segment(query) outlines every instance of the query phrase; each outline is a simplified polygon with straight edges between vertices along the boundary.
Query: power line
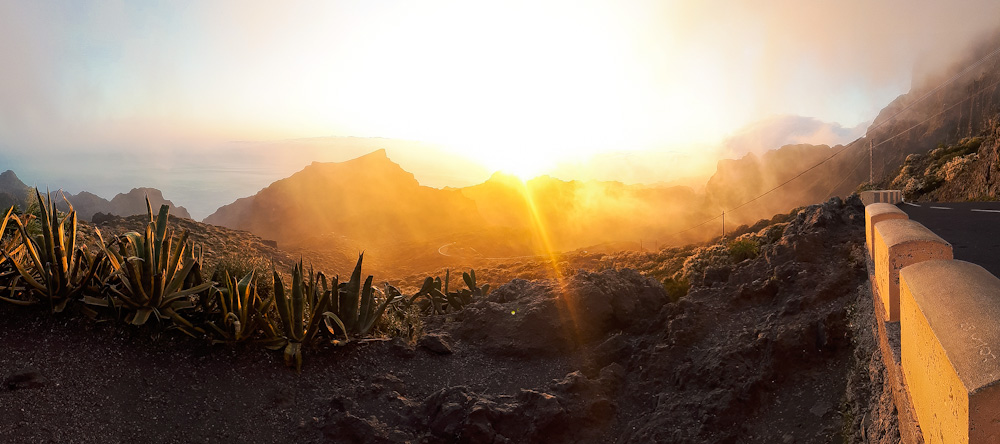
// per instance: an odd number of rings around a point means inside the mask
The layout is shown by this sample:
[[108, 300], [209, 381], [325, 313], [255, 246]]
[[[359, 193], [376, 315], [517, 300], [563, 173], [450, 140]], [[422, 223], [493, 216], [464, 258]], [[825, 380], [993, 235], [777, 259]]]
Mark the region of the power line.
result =
[[[887, 123], [907, 111], [933, 94], [961, 77], [990, 58], [1000, 53], [1000, 46], [993, 51], [967, 67], [944, 82], [921, 96], [902, 109], [876, 125], [868, 129], [867, 133], [871, 133], [876, 129]], [[826, 163], [845, 151], [850, 146], [845, 146], [827, 158], [801, 172], [782, 183], [757, 196], [728, 210], [731, 212], [743, 207], [779, 189], [812, 170]], [[875, 147], [880, 146], [942, 114], [995, 86], [1000, 85], [1000, 80], [970, 96], [916, 124], [882, 141], [876, 145], [870, 145], [871, 153], [873, 153]], [[688, 228], [669, 235], [667, 237], [673, 237], [695, 229], [720, 218], [721, 214]], [[852, 170], [834, 189], [840, 186], [857, 168], [860, 162]]]
[[875, 130], [913, 107], [918, 103], [924, 100], [946, 86], [955, 81], [983, 63], [988, 59], [1000, 53], [1000, 47], [998, 47], [990, 53], [970, 65], [960, 72], [954, 75], [943, 83], [930, 90], [911, 103], [878, 124], [868, 129], [867, 133], [871, 133]]
[[904, 130], [903, 130], [874, 146], [877, 147], [904, 134], [929, 121], [951, 110], [969, 100], [985, 92], [990, 89], [1000, 85], [1000, 81], [997, 81], [975, 93], [970, 95], [946, 108], [916, 124], [911, 126]]

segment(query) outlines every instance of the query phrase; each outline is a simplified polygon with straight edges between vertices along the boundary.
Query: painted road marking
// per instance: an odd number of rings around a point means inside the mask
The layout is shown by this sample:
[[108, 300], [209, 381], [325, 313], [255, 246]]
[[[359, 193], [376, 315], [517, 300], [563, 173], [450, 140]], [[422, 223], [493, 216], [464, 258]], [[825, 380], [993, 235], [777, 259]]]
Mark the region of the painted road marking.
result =
[[980, 209], [973, 209], [970, 211], [979, 212], [1000, 213], [1000, 210], [996, 210]]
[[933, 209], [950, 210], [953, 208], [945, 207], [930, 206], [929, 208]]
[[911, 206], [918, 207], [922, 207], [919, 205], [904, 201], [903, 203]]

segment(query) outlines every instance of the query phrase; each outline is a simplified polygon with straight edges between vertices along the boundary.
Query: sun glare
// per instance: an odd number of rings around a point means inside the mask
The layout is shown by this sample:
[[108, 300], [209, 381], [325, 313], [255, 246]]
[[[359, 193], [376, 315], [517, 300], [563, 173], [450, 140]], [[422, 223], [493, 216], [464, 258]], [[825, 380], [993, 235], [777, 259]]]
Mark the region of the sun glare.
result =
[[487, 151], [480, 153], [471, 153], [472, 157], [491, 170], [498, 171], [516, 176], [522, 180], [526, 181], [550, 171], [556, 164], [557, 159], [550, 153], [544, 151], [528, 152], [522, 150], [512, 149], [499, 152], [493, 151]]

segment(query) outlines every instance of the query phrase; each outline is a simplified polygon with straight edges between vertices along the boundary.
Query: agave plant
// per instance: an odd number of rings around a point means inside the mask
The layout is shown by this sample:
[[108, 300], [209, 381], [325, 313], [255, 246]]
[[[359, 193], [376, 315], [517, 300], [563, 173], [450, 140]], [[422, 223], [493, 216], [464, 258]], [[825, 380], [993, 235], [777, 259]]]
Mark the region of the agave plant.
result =
[[448, 282], [450, 278], [450, 272], [446, 272], [446, 278], [444, 282], [438, 277], [427, 277], [424, 281], [419, 291], [414, 294], [410, 297], [409, 302], [411, 304], [421, 297], [425, 297], [427, 300], [422, 302], [421, 309], [430, 311], [434, 314], [442, 314], [446, 312], [448, 303], [445, 293], [448, 287]]
[[[19, 273], [12, 263], [16, 261], [22, 262], [25, 257], [24, 252], [25, 248], [18, 238], [11, 236], [5, 238], [8, 223], [12, 214], [16, 214], [16, 206], [11, 206], [0, 224], [0, 256], [0, 293], [0, 299], [9, 301], [20, 304], [24, 302], [14, 297], [18, 292], [23, 291], [24, 287], [18, 287], [17, 283], [20, 279]], [[3, 297], [2, 294], [7, 294], [8, 290], [10, 297], [8, 298]]]
[[179, 326], [192, 330], [194, 326], [177, 312], [194, 307], [191, 297], [212, 287], [215, 282], [203, 282], [200, 276], [200, 259], [195, 255], [193, 247], [187, 241], [188, 232], [183, 232], [176, 239], [168, 226], [168, 206], [162, 205], [155, 219], [147, 197], [147, 213], [149, 220], [144, 233], [130, 232], [116, 238], [106, 246], [98, 230], [103, 250], [107, 256], [113, 271], [114, 281], [106, 286], [108, 293], [104, 300], [87, 299], [87, 302], [96, 305], [106, 304], [116, 307], [123, 307], [129, 310], [126, 320], [134, 325], [144, 325], [152, 315], [159, 319], [171, 319]]
[[[273, 269], [274, 299], [279, 317], [280, 326], [283, 336], [273, 344], [273, 348], [284, 348], [284, 359], [287, 366], [294, 365], [299, 372], [301, 370], [302, 356], [302, 345], [313, 341], [319, 329], [321, 318], [329, 331], [333, 333], [333, 324], [337, 325], [341, 331], [346, 331], [343, 323], [337, 315], [327, 310], [330, 306], [332, 292], [327, 285], [327, 279], [323, 273], [314, 273], [311, 269], [306, 277], [301, 262], [293, 268], [291, 292], [287, 292], [280, 275]], [[336, 276], [333, 280], [333, 289], [338, 288]]]
[[422, 302], [421, 309], [428, 310], [434, 314], [442, 314], [454, 312], [462, 309], [476, 298], [485, 296], [489, 290], [489, 284], [478, 287], [474, 268], [468, 272], [463, 272], [463, 280], [468, 288], [456, 291], [449, 291], [450, 270], [446, 270], [446, 275], [443, 282], [439, 277], [433, 278], [427, 277], [418, 292], [409, 297], [410, 304], [423, 297], [427, 300]]
[[[20, 245], [10, 252], [0, 249], [4, 262], [13, 267], [17, 274], [8, 286], [12, 297], [0, 297], [5, 301], [23, 305], [30, 305], [42, 300], [48, 301], [52, 313], [63, 311], [69, 301], [77, 299], [87, 287], [104, 259], [103, 252], [92, 258], [87, 252], [85, 245], [77, 245], [77, 220], [75, 211], [70, 204], [68, 214], [61, 219], [51, 199], [51, 192], [44, 201], [36, 188], [35, 193], [40, 206], [40, 236], [31, 236], [24, 221], [9, 210], [0, 227], [0, 233], [5, 232], [8, 221], [13, 221], [20, 240]], [[18, 289], [22, 289], [23, 299], [17, 299], [12, 296]], [[12, 257], [23, 253], [24, 258], [19, 260]], [[18, 281], [23, 281], [24, 287], [18, 287]]]
[[471, 302], [473, 298], [478, 298], [486, 296], [489, 292], [490, 286], [489, 284], [485, 284], [481, 287], [477, 285], [476, 275], [474, 269], [470, 269], [469, 273], [463, 272], [463, 279], [468, 288], [459, 292], [462, 302], [461, 308], [463, 307]]
[[[214, 319], [208, 320], [205, 324], [211, 333], [220, 338], [215, 342], [236, 342], [250, 339], [259, 330], [264, 330], [264, 340], [273, 340], [279, 336], [269, 321], [267, 315], [274, 302], [273, 296], [262, 301], [257, 292], [256, 274], [252, 271], [239, 280], [225, 272], [223, 279], [226, 287], [210, 289], [205, 306], [213, 306]], [[202, 332], [197, 327], [194, 332]]]
[[[369, 275], [362, 285], [361, 281], [363, 257], [362, 253], [351, 276], [350, 281], [340, 284], [336, 296], [332, 301], [331, 308], [335, 308], [334, 314], [342, 321], [345, 333], [351, 335], [364, 336], [375, 326], [389, 305], [403, 300], [398, 289], [387, 284], [384, 285], [384, 292], [372, 286], [373, 276]], [[381, 294], [381, 302], [377, 299], [376, 294]]]

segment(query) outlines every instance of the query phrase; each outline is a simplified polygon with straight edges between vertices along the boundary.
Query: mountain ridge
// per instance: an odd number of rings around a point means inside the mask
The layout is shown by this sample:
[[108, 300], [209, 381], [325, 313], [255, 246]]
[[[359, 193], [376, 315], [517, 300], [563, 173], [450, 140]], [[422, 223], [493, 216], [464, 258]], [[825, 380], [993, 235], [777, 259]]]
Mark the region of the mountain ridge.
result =
[[[171, 201], [164, 198], [161, 191], [155, 188], [143, 187], [137, 187], [126, 193], [119, 193], [110, 200], [101, 197], [88, 191], [84, 191], [74, 194], [59, 190], [52, 193], [56, 203], [56, 207], [61, 211], [68, 211], [69, 207], [65, 201], [71, 202], [78, 218], [85, 221], [91, 221], [95, 214], [100, 213], [124, 217], [146, 213], [146, 197], [152, 207], [157, 208], [161, 205], [168, 205], [173, 216], [191, 219], [190, 213], [182, 206], [177, 206]], [[14, 205], [24, 208], [28, 205], [29, 201], [34, 200], [32, 188], [22, 182], [12, 170], [7, 170], [0, 174], [0, 208], [6, 209]]]

